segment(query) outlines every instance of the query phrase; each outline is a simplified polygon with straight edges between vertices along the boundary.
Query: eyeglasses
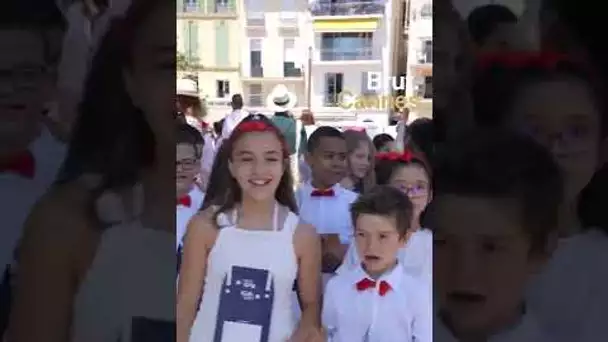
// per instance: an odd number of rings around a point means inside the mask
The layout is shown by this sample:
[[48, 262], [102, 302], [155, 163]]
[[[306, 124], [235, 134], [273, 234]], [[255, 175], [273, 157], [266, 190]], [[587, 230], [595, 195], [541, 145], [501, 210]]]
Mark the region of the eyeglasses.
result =
[[409, 196], [422, 196], [428, 194], [428, 186], [420, 184], [415, 185], [411, 185], [399, 184], [401, 185], [397, 185], [397, 188]]
[[200, 163], [199, 159], [193, 158], [186, 158], [188, 159], [184, 159], [178, 160], [176, 162], [176, 168], [180, 169], [191, 169], [195, 167]]
[[8, 70], [0, 70], [0, 82], [7, 82], [12, 84], [16, 88], [25, 89], [29, 89], [38, 88], [42, 85], [42, 81], [49, 75], [49, 71], [43, 67], [30, 67], [26, 68], [15, 68]]

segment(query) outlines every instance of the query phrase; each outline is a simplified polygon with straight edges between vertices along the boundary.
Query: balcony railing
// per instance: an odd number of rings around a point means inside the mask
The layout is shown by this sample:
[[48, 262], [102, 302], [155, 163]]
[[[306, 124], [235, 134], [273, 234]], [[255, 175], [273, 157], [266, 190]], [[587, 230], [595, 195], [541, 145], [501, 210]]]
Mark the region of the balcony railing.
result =
[[320, 61], [352, 61], [373, 60], [375, 59], [375, 55], [372, 48], [370, 46], [369, 48], [351, 49], [342, 48], [340, 49], [320, 49]]
[[298, 68], [288, 67], [284, 67], [284, 69], [283, 71], [284, 77], [300, 77], [303, 75], [302, 70]]
[[309, 8], [313, 16], [341, 16], [364, 15], [376, 15], [383, 14], [385, 9], [385, 3], [378, 1], [360, 1], [352, 0], [338, 3], [329, 3], [326, 1], [316, 1], [311, 4]]
[[253, 66], [253, 64], [250, 68], [250, 76], [253, 77], [257, 78], [260, 77], [264, 77], [263, 67], [259, 66]]
[[323, 105], [325, 107], [338, 107], [340, 104], [340, 93], [343, 91], [339, 91], [341, 92], [331, 93], [327, 92], [324, 94]]
[[249, 27], [265, 27], [265, 18], [263, 14], [255, 14], [250, 13], [250, 14], [246, 19], [246, 26]]
[[433, 56], [432, 52], [422, 52], [418, 54], [417, 59], [419, 64], [432, 64], [433, 62]]
[[[187, 0], [183, 2], [182, 11], [185, 13], [208, 15], [234, 14], [236, 13], [236, 8], [235, 3], [226, 3], [220, 2], [214, 3], [210, 3], [206, 5], [199, 2], [187, 1]], [[209, 0], [207, 1], [213, 1]]]

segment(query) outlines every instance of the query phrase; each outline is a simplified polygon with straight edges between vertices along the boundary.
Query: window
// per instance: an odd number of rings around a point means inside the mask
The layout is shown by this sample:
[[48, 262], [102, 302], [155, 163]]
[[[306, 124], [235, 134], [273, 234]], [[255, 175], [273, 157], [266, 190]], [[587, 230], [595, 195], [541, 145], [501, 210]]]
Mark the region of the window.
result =
[[426, 77], [425, 78], [424, 87], [424, 91], [423, 98], [427, 99], [433, 97], [432, 84], [432, 76], [428, 76]]
[[248, 106], [253, 107], [259, 107], [263, 106], [262, 84], [250, 84], [248, 87]]
[[343, 73], [325, 73], [325, 88], [324, 105], [327, 106], [334, 107], [338, 105], [339, 97], [343, 90]]
[[230, 90], [229, 81], [225, 80], [217, 80], [216, 83], [216, 97], [219, 98], [225, 98], [229, 96], [230, 94]]
[[251, 77], [263, 77], [262, 56], [262, 39], [250, 39], [250, 67]]
[[225, 21], [222, 20], [215, 23], [215, 38], [216, 42], [215, 61], [216, 66], [226, 66], [230, 64], [229, 55], [229, 47], [230, 43], [229, 38], [229, 29]]
[[423, 49], [424, 62], [427, 63], [432, 63], [433, 61], [433, 44], [432, 40], [426, 40], [424, 41], [423, 42], [423, 46], [422, 51]]
[[369, 72], [368, 71], [360, 73], [362, 74], [362, 80], [361, 93], [364, 95], [376, 94], [376, 91], [372, 89], [368, 89], [367, 85], [368, 85]]
[[321, 38], [321, 60], [326, 61], [355, 60], [368, 60], [372, 59], [373, 38], [373, 33], [369, 32], [363, 32], [361, 33], [322, 33]]
[[[215, 0], [215, 13], [228, 13], [233, 11], [233, 2], [229, 0]], [[211, 0], [206, 0], [209, 1]]]
[[183, 6], [184, 12], [193, 12], [198, 11], [200, 6], [198, 0], [182, 0], [183, 2]]
[[283, 63], [283, 73], [284, 77], [297, 77], [301, 76], [301, 70], [298, 68], [296, 68], [297, 60], [298, 60], [297, 53], [295, 46], [295, 39], [291, 38], [285, 38], [283, 46], [284, 50]]
[[257, 0], [245, 0], [245, 10], [246, 16], [247, 26], [265, 26], [265, 21], [264, 2]]

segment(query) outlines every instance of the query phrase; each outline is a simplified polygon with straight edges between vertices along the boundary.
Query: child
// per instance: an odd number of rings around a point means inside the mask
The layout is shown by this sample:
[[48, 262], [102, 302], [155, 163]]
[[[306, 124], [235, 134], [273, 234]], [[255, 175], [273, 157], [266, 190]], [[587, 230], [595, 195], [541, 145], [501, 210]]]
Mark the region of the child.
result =
[[195, 178], [200, 172], [200, 163], [204, 141], [198, 130], [188, 124], [178, 124], [176, 138], [177, 142], [176, 149], [176, 178], [177, 202], [176, 207], [177, 211], [176, 216], [176, 242], [178, 251], [180, 250], [187, 225], [191, 217], [198, 212], [202, 204], [205, 195], [195, 183]]
[[317, 231], [324, 238], [323, 261], [323, 271], [327, 276], [333, 273], [342, 261], [352, 234], [352, 225], [349, 212], [349, 206], [356, 199], [357, 194], [342, 187], [339, 183], [346, 175], [347, 155], [347, 147], [343, 134], [337, 129], [327, 126], [322, 126], [315, 130], [311, 135], [308, 141], [306, 160], [311, 169], [311, 181], [301, 185], [296, 192], [296, 197], [302, 219], [316, 227]]
[[343, 133], [346, 142], [348, 155], [347, 159], [348, 168], [346, 176], [340, 183], [343, 187], [359, 194], [369, 190], [375, 185], [374, 164], [374, 159], [375, 149], [373, 144], [368, 135], [363, 131], [348, 130]]
[[407, 196], [393, 187], [379, 186], [357, 199], [351, 208], [352, 219], [355, 224], [355, 241], [361, 262], [357, 267], [342, 272], [330, 280], [325, 291], [322, 319], [330, 342], [372, 341], [383, 342], [401, 341], [432, 342], [432, 305], [430, 284], [425, 284], [403, 272], [399, 268], [398, 254], [407, 241], [408, 232], [410, 228], [413, 208]]
[[0, 49], [3, 53], [0, 64], [3, 76], [2, 81], [2, 101], [0, 107], [1, 142], [0, 147], [0, 202], [3, 209], [2, 224], [0, 231], [0, 341], [8, 322], [11, 304], [14, 300], [11, 285], [16, 277], [13, 277], [16, 251], [24, 230], [24, 224], [32, 207], [56, 180], [58, 172], [65, 158], [67, 148], [61, 141], [62, 136], [55, 136], [57, 123], [51, 117], [44, 117], [49, 102], [56, 100], [53, 96], [56, 92], [56, 74], [60, 53], [55, 47], [61, 46], [66, 27], [65, 19], [54, 2], [36, 2], [34, 10], [22, 1], [2, 1], [0, 8], [2, 15], [0, 30]]
[[[184, 244], [184, 258], [178, 286], [177, 311], [177, 342], [240, 341], [313, 341], [320, 333], [320, 294], [319, 290], [320, 272], [320, 243], [314, 227], [300, 222], [295, 201], [287, 148], [280, 132], [269, 119], [260, 115], [251, 115], [242, 120], [223, 143], [211, 174], [212, 179], [202, 211], [190, 221]], [[296, 278], [298, 282], [298, 295], [302, 304], [302, 317], [298, 321], [292, 317], [292, 289]]]
[[[413, 206], [413, 214], [407, 243], [400, 251], [398, 256], [400, 264], [409, 275], [416, 277], [430, 284], [432, 280], [432, 232], [420, 226], [420, 215], [431, 199], [431, 178], [429, 165], [420, 154], [414, 154], [410, 149], [403, 152], [392, 152], [380, 153], [376, 155], [376, 179], [378, 185], [389, 185], [401, 191], [408, 196]], [[354, 243], [351, 245], [344, 262], [339, 271], [341, 272], [343, 268], [355, 267], [360, 263]]]
[[434, 173], [434, 197], [423, 217], [423, 225], [432, 229], [434, 236], [433, 258], [435, 302], [438, 312], [434, 335], [439, 341], [503, 341], [532, 342], [555, 341], [554, 337], [549, 338], [537, 322], [535, 313], [523, 297], [531, 276], [538, 271], [552, 252], [557, 229], [559, 206], [562, 196], [562, 180], [558, 168], [549, 152], [526, 136], [504, 131], [489, 130], [484, 132], [473, 132], [468, 138], [454, 142], [441, 151]]

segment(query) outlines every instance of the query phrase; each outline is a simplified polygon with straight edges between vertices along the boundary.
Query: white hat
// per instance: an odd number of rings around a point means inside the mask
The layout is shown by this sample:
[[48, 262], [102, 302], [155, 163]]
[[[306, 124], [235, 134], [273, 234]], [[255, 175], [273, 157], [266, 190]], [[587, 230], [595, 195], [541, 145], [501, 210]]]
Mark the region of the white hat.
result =
[[282, 84], [278, 84], [280, 85], [275, 86], [267, 98], [266, 103], [268, 109], [274, 112], [283, 112], [288, 111], [294, 108], [297, 102], [297, 98], [296, 95], [289, 91], [287, 87]]
[[176, 93], [177, 95], [181, 95], [195, 97], [199, 98], [199, 95], [196, 82], [193, 80], [183, 78], [185, 79], [178, 79], [176, 83]]

